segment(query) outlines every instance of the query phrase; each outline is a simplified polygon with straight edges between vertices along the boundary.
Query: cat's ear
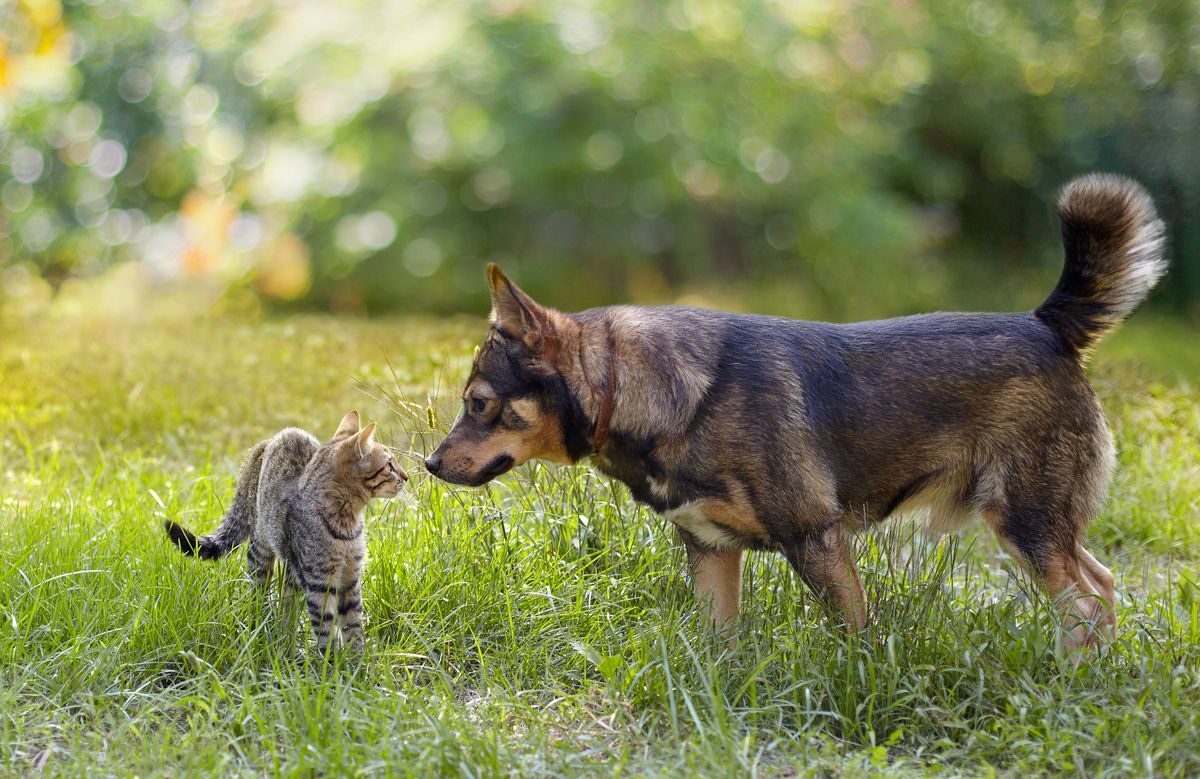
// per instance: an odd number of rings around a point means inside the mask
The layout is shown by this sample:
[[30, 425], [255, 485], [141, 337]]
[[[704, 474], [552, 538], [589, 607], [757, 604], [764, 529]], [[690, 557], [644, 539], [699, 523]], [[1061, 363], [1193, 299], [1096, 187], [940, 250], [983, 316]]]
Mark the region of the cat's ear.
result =
[[524, 341], [527, 346], [536, 349], [553, 333], [553, 326], [549, 312], [507, 278], [501, 269], [492, 262], [486, 269], [493, 307], [492, 318], [497, 327], [507, 336]]
[[338, 440], [359, 432], [360, 424], [360, 418], [357, 410], [352, 410], [344, 416], [333, 436], [333, 440]]
[[356, 448], [360, 456], [364, 453], [374, 440], [374, 435], [376, 427], [376, 423], [372, 422], [360, 431], [359, 431], [355, 441]]

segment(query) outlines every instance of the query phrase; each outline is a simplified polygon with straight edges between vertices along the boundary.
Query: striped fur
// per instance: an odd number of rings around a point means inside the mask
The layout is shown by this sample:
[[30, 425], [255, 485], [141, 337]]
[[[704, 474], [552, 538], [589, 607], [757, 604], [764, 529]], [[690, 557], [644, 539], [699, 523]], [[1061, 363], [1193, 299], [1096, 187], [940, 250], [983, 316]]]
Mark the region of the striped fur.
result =
[[263, 462], [263, 455], [268, 443], [264, 441], [259, 443], [249, 452], [241, 466], [233, 500], [217, 531], [212, 534], [199, 538], [177, 523], [167, 520], [166, 527], [169, 537], [185, 554], [198, 556], [203, 559], [215, 559], [223, 556], [242, 543], [250, 536], [253, 526], [260, 474]]
[[232, 505], [217, 532], [199, 538], [173, 521], [165, 523], [169, 538], [185, 553], [211, 560], [225, 555], [248, 538], [247, 567], [257, 586], [264, 588], [269, 584], [277, 560], [285, 563], [285, 612], [298, 594], [303, 594], [318, 650], [324, 653], [340, 631], [343, 641], [354, 649], [363, 646], [360, 578], [366, 551], [362, 512], [371, 498], [397, 496], [408, 476], [384, 446], [374, 441], [374, 423], [360, 430], [358, 413], [353, 411], [346, 415], [332, 439], [324, 445], [306, 431], [290, 427], [252, 449], [242, 467]]

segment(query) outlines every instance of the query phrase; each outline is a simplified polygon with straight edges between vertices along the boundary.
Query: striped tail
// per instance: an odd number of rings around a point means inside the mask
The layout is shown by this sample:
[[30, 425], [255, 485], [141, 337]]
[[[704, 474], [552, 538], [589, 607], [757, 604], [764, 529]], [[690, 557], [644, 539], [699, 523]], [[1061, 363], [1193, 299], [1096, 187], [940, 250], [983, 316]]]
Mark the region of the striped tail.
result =
[[252, 531], [256, 513], [256, 502], [263, 457], [267, 442], [262, 442], [252, 449], [241, 466], [236, 489], [232, 504], [226, 513], [219, 528], [212, 534], [199, 537], [181, 525], [169, 519], [164, 524], [169, 539], [185, 554], [206, 559], [215, 559], [224, 556], [246, 540]]

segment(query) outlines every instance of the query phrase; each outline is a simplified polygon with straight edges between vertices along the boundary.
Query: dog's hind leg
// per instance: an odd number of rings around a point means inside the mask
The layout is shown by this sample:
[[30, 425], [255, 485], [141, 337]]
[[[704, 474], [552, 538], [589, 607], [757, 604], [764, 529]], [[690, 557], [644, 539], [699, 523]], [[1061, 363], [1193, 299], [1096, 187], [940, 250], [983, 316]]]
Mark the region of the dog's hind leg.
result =
[[984, 516], [999, 538], [1003, 546], [1031, 572], [1063, 612], [1067, 633], [1065, 642], [1071, 649], [1093, 645], [1101, 632], [1110, 632], [1115, 625], [1114, 598], [1111, 573], [1090, 555], [1074, 537], [1076, 524], [1056, 518], [1065, 516], [1057, 512], [1038, 510], [1009, 510], [985, 511]]
[[840, 525], [833, 525], [822, 532], [783, 544], [782, 549], [786, 557], [801, 578], [830, 609], [841, 615], [848, 627], [858, 630], [866, 625], [867, 615], [865, 597], [857, 572], [850, 546]]
[[983, 516], [1007, 550], [1029, 570], [1050, 595], [1064, 615], [1065, 644], [1073, 648], [1089, 646], [1115, 628], [1115, 599], [1112, 573], [1083, 548], [1081, 541], [1089, 521], [1102, 507], [1112, 466], [1112, 441], [1096, 405], [1094, 416], [1074, 421], [1069, 429], [1056, 429], [1038, 438], [1031, 437], [1032, 446], [1010, 448], [1003, 462], [991, 464], [991, 489], [980, 495]]
[[1101, 634], [1110, 634], [1115, 625], [1115, 614], [1110, 596], [1100, 590], [1094, 582], [1078, 552], [1084, 549], [1076, 543], [1071, 552], [1056, 549], [1048, 550], [1040, 566], [1030, 566], [1063, 613], [1067, 631], [1065, 643], [1069, 648], [1083, 648], [1095, 644]]
[[720, 631], [730, 629], [739, 614], [742, 583], [743, 549], [730, 549], [714, 550], [700, 545], [690, 534], [682, 533], [694, 592], [704, 620]]
[[1114, 578], [1110, 570], [1102, 564], [1081, 545], [1077, 543], [1077, 556], [1080, 562], [1082, 571], [1089, 579], [1093, 586], [1106, 601], [1111, 608], [1115, 608], [1115, 601]]

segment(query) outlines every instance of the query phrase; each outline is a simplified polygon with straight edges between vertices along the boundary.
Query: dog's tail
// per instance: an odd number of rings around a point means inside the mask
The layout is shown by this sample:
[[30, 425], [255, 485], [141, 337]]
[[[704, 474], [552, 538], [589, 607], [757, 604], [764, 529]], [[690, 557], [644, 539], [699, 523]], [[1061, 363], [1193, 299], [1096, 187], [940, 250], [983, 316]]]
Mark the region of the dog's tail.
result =
[[164, 523], [169, 539], [184, 553], [206, 559], [216, 559], [227, 554], [247, 539], [252, 531], [256, 513], [256, 503], [260, 473], [267, 442], [262, 442], [254, 447], [247, 456], [241, 467], [233, 500], [218, 529], [212, 534], [199, 537], [176, 522], [168, 520]]
[[1069, 182], [1061, 192], [1058, 203], [1065, 253], [1065, 264], [1056, 288], [1034, 314], [1058, 333], [1067, 345], [1078, 353], [1086, 353], [1108, 332], [1116, 327], [1143, 301], [1168, 267], [1164, 256], [1165, 234], [1163, 222], [1158, 218], [1151, 198], [1141, 186], [1130, 179], [1108, 174], [1089, 174]]

